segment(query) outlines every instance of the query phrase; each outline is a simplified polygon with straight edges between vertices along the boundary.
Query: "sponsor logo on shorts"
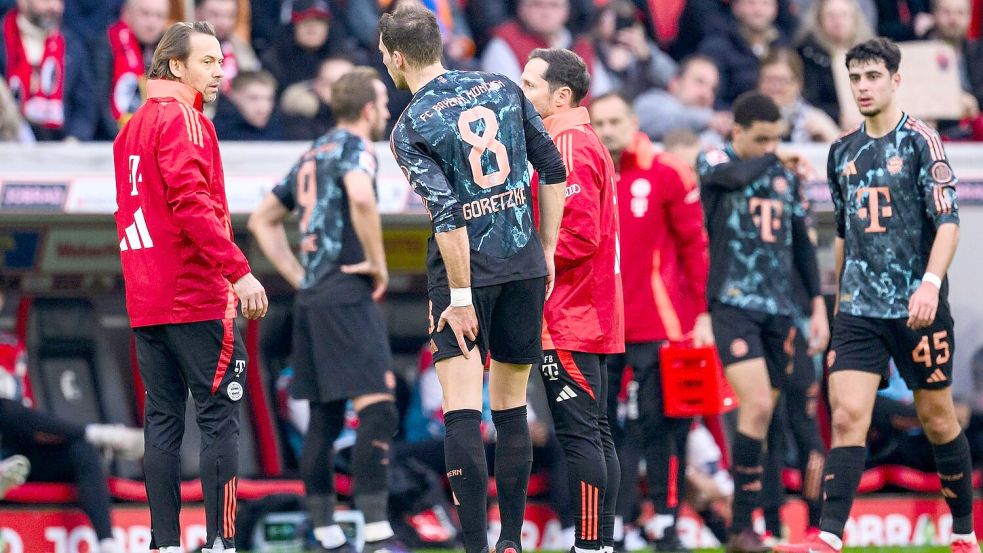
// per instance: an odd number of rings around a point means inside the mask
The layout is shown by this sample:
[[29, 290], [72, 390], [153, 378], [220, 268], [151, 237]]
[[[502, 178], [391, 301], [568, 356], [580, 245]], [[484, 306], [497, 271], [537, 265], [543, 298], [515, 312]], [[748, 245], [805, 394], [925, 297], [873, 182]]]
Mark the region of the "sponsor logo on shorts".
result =
[[733, 356], [738, 358], [743, 357], [748, 354], [749, 348], [748, 343], [743, 339], [737, 338], [731, 342], [730, 347], [730, 352]]
[[937, 368], [929, 377], [926, 382], [929, 383], [938, 383], [947, 381], [947, 378], [944, 373], [941, 369]]
[[241, 385], [237, 382], [231, 382], [227, 388], [227, 394], [230, 400], [234, 401], [238, 401], [242, 398], [243, 394], [243, 389]]
[[239, 377], [245, 369], [246, 364], [246, 360], [235, 359], [235, 366], [234, 371], [235, 373], [235, 377]]
[[559, 379], [559, 365], [554, 360], [553, 355], [546, 355], [543, 362], [540, 367], [542, 375], [550, 381], [555, 381]]
[[827, 365], [828, 367], [832, 367], [835, 362], [836, 358], [836, 351], [834, 350], [830, 350], [827, 355]]

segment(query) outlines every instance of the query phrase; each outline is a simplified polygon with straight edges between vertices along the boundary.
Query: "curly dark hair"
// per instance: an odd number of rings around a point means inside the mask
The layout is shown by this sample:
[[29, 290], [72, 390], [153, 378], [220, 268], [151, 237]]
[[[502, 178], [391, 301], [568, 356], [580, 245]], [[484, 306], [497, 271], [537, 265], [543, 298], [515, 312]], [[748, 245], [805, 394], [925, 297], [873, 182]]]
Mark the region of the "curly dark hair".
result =
[[890, 74], [895, 74], [899, 69], [901, 58], [901, 52], [898, 46], [891, 39], [884, 37], [879, 37], [858, 44], [850, 49], [846, 55], [846, 65], [848, 69], [853, 62], [866, 63], [883, 61]]

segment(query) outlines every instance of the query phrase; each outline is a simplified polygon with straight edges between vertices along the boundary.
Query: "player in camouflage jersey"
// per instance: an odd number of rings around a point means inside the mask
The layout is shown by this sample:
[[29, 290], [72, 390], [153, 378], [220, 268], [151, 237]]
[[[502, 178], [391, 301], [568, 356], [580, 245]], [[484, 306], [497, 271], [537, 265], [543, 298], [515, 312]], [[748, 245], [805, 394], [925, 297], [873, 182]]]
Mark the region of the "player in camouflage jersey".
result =
[[723, 149], [701, 153], [697, 161], [710, 244], [710, 265], [707, 295], [715, 338], [727, 377], [740, 399], [737, 429], [732, 452], [735, 489], [731, 535], [726, 546], [728, 553], [756, 553], [770, 550], [751, 527], [752, 511], [760, 506], [763, 444], [779, 390], [784, 382], [788, 357], [785, 346], [793, 337], [794, 298], [789, 276], [796, 270], [803, 277], [811, 304], [809, 345], [812, 352], [824, 350], [828, 336], [825, 304], [821, 296], [814, 244], [809, 239], [798, 178], [775, 153], [783, 131], [780, 111], [771, 99], [755, 92], [743, 94], [734, 104], [734, 140]]
[[[365, 553], [391, 553], [405, 550], [397, 541], [388, 520], [387, 470], [389, 443], [399, 423], [391, 388], [395, 382], [387, 330], [378, 301], [386, 290], [388, 277], [374, 187], [377, 167], [372, 141], [381, 139], [389, 119], [386, 89], [375, 70], [362, 66], [341, 77], [332, 87], [332, 109], [340, 125], [315, 141], [278, 186], [272, 190], [250, 218], [249, 226], [263, 251], [284, 278], [296, 288], [292, 358], [296, 375], [291, 392], [296, 397], [310, 401], [310, 422], [300, 462], [307, 495], [306, 502], [321, 551], [348, 553], [355, 551], [334, 519], [335, 503], [333, 443], [343, 429], [347, 402], [351, 400], [360, 420], [352, 455], [355, 507], [365, 515]], [[282, 222], [296, 209], [300, 212], [301, 262], [296, 259], [287, 242]]]
[[901, 80], [898, 70], [902, 53], [890, 39], [877, 38], [854, 47], [845, 56], [852, 92], [865, 121], [860, 127], [831, 145], [827, 170], [835, 210], [837, 237], [834, 245], [839, 281], [833, 341], [827, 362], [830, 367], [829, 389], [832, 411], [832, 445], [825, 468], [825, 497], [819, 535], [805, 543], [781, 546], [776, 550], [797, 553], [841, 551], [844, 528], [865, 463], [865, 444], [877, 388], [887, 382], [888, 358], [892, 358], [914, 397], [919, 419], [933, 448], [944, 497], [953, 516], [952, 552], [979, 553], [972, 520], [973, 494], [969, 444], [955, 416], [951, 390], [953, 342], [953, 324], [947, 301], [948, 284], [945, 276], [957, 246], [959, 231], [954, 176], [937, 133], [899, 108], [894, 97]]
[[[440, 31], [433, 13], [414, 3], [404, 3], [392, 14], [384, 15], [380, 22], [380, 49], [385, 65], [398, 88], [412, 90], [414, 98], [396, 123], [390, 143], [397, 161], [430, 213], [434, 233], [429, 243], [427, 264], [431, 323], [431, 347], [442, 391], [446, 427], [445, 462], [460, 516], [466, 553], [487, 551], [487, 468], [480, 433], [483, 368], [490, 353], [490, 403], [497, 434], [495, 469], [502, 528], [495, 550], [499, 553], [518, 553], [531, 458], [531, 445], [526, 415], [526, 386], [532, 363], [542, 360], [541, 334], [544, 302], [553, 283], [553, 259], [563, 207], [566, 172], [558, 152], [534, 107], [525, 99], [519, 87], [501, 75], [446, 70], [440, 63], [442, 48]], [[539, 234], [533, 225], [529, 162], [540, 173]]]

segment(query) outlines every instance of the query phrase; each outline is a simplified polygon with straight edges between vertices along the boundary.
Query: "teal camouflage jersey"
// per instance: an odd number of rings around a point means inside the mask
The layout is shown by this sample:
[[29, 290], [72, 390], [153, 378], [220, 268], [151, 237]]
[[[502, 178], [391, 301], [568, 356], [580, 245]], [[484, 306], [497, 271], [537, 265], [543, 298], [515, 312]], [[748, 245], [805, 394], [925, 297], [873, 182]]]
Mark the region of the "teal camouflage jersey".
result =
[[331, 131], [315, 141], [309, 150], [303, 154], [280, 183], [273, 189], [273, 193], [288, 210], [300, 209], [299, 223], [301, 236], [300, 257], [305, 273], [297, 300], [333, 304], [358, 302], [369, 296], [372, 290], [371, 280], [367, 276], [341, 273], [340, 266], [365, 261], [364, 253], [352, 226], [344, 177], [351, 172], [360, 171], [371, 177], [374, 183], [378, 164], [372, 150], [373, 145], [347, 130], [338, 128]]
[[798, 178], [772, 154], [749, 160], [739, 159], [731, 144], [722, 149], [713, 149], [701, 153], [697, 162], [710, 245], [710, 265], [707, 292], [709, 304], [716, 302], [754, 311], [790, 316], [797, 311], [791, 282], [793, 273], [800, 274], [809, 298], [819, 295], [819, 279], [814, 246], [809, 238], [806, 220], [807, 213]]
[[[892, 132], [875, 139], [867, 135], [863, 126], [837, 140], [830, 148], [827, 168], [829, 184], [834, 205], [837, 235], [845, 240], [844, 264], [840, 277], [839, 304], [842, 311], [851, 315], [887, 319], [908, 317], [908, 301], [921, 282], [938, 228], [943, 224], [959, 222], [956, 198], [956, 178], [950, 166], [938, 134], [924, 123], [905, 114]], [[945, 303], [948, 284], [944, 282], [939, 301]]]
[[[532, 172], [528, 161], [527, 143], [532, 133], [549, 139], [539, 115], [516, 85], [504, 76], [480, 72], [447, 71], [420, 88], [395, 125], [391, 139], [391, 147], [398, 163], [416, 193], [421, 196], [432, 220], [433, 231], [440, 234], [466, 226], [471, 248], [471, 284], [477, 287], [542, 276], [546, 274], [545, 259], [533, 219], [530, 183]], [[428, 249], [427, 269], [430, 288], [446, 285], [446, 271], [435, 241], [432, 236]]]

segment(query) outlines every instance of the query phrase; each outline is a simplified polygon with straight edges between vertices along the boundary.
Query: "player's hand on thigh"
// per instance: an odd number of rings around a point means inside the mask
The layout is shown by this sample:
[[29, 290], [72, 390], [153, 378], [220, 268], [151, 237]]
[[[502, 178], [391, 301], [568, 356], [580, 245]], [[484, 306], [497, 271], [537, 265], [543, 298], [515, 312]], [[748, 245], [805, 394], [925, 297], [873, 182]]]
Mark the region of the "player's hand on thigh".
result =
[[268, 300], [264, 287], [251, 273], [247, 273], [233, 284], [234, 290], [241, 303], [241, 308], [243, 316], [253, 321], [266, 315], [268, 308]]
[[438, 333], [442, 331], [444, 327], [449, 325], [456, 338], [463, 355], [466, 359], [470, 359], [469, 349], [464, 338], [473, 341], [477, 340], [478, 330], [478, 322], [473, 304], [459, 307], [449, 306], [441, 313], [436, 329]]
[[909, 317], [907, 323], [908, 327], [914, 330], [918, 330], [930, 326], [934, 321], [937, 311], [939, 289], [930, 283], [923, 282], [912, 295], [908, 303]]

